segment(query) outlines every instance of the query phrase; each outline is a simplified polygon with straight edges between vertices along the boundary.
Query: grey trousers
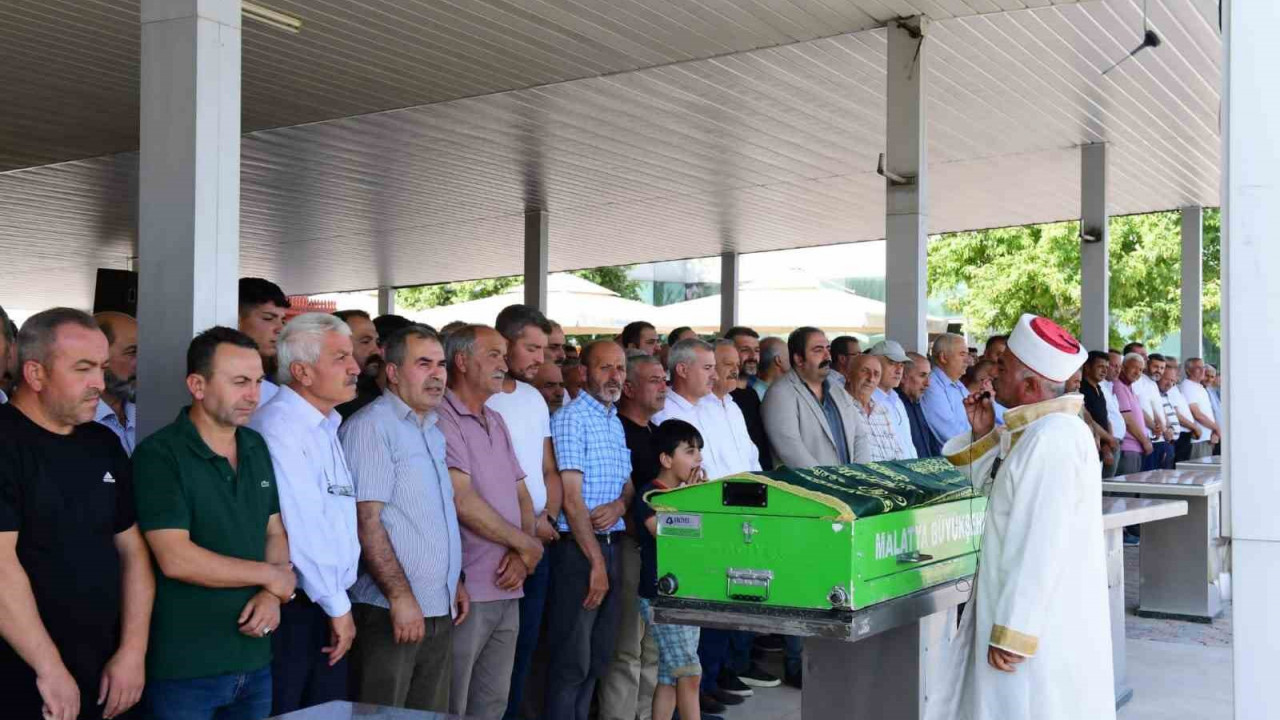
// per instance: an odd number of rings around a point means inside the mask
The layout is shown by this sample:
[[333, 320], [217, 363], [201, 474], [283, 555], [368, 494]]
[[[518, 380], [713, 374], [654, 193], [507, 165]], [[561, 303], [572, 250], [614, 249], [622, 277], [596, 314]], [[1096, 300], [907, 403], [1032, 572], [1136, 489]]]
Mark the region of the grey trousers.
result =
[[394, 632], [389, 610], [369, 604], [357, 603], [352, 606], [353, 618], [357, 627], [357, 635], [351, 651], [352, 689], [356, 700], [365, 703], [444, 713], [449, 711], [453, 624], [449, 616], [426, 618], [424, 639], [415, 644], [397, 644], [394, 640]]
[[620, 585], [618, 592], [621, 610], [616, 646], [611, 663], [598, 688], [599, 720], [650, 720], [652, 713], [652, 700], [657, 682], [658, 652], [655, 639], [641, 616], [638, 593], [639, 578], [641, 571], [641, 557], [639, 544], [629, 535], [624, 535], [619, 545], [620, 563]]
[[1143, 454], [1140, 452], [1123, 451], [1120, 455], [1120, 459], [1117, 465], [1116, 474], [1118, 476], [1134, 473], [1141, 471], [1142, 466]]
[[1214, 444], [1207, 441], [1201, 442], [1192, 442], [1191, 449], [1190, 458], [1194, 459], [1211, 456], [1213, 453]]
[[507, 705], [519, 627], [519, 599], [511, 599], [483, 602], [472, 602], [468, 618], [453, 631], [453, 662], [449, 713], [479, 720], [501, 720]]

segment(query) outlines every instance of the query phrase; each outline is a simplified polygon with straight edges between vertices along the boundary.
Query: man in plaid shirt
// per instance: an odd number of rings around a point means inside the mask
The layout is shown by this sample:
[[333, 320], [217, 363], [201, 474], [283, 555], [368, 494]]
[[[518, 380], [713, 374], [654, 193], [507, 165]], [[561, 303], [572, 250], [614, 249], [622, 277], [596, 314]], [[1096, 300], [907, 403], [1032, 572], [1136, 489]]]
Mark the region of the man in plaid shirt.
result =
[[556, 639], [550, 656], [544, 716], [552, 718], [586, 720], [597, 680], [605, 671], [612, 657], [620, 616], [618, 594], [609, 590], [618, 583], [620, 538], [624, 529], [623, 518], [635, 493], [630, 481], [631, 459], [615, 404], [620, 398], [626, 373], [626, 361], [622, 347], [611, 341], [596, 341], [583, 348], [580, 361], [586, 372], [585, 391], [553, 417], [552, 435], [563, 486], [563, 509], [557, 524], [563, 538], [550, 547], [552, 586], [547, 605], [548, 637]]
[[886, 405], [875, 401], [873, 395], [879, 384], [883, 372], [878, 356], [860, 355], [853, 358], [849, 372], [847, 388], [858, 409], [857, 417], [861, 426], [858, 430], [867, 432], [870, 439], [871, 456], [867, 461], [875, 462], [904, 459], [908, 456], [902, 447]]

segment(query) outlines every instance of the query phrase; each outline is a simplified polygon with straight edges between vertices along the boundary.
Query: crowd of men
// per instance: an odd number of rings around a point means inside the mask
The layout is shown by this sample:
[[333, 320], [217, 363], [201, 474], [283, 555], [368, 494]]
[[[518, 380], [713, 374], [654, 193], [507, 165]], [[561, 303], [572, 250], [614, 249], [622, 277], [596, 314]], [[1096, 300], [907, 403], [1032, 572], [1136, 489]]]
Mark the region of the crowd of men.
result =
[[[374, 318], [359, 310], [289, 316], [289, 300], [274, 282], [250, 277], [240, 281], [239, 327], [211, 327], [191, 340], [186, 359], [189, 402], [167, 426], [140, 440], [135, 427], [137, 324], [129, 315], [56, 308], [31, 316], [19, 330], [0, 312], [0, 638], [0, 679], [8, 718], [261, 718], [340, 699], [479, 717], [630, 720], [709, 717], [781, 683], [802, 686], [800, 639], [654, 625], [653, 521], [641, 491], [782, 466], [804, 467], [939, 456], [947, 441], [971, 430], [964, 400], [997, 380], [1008, 338], [991, 337], [980, 358], [960, 335], [938, 335], [927, 358], [886, 339], [864, 350], [857, 339], [802, 326], [782, 340], [739, 326], [712, 340], [681, 327], [663, 338], [649, 322], [632, 322], [618, 337], [573, 346], [561, 327], [530, 306], [510, 305], [489, 326], [454, 323], [437, 330], [393, 314]], [[1079, 390], [1105, 475], [1135, 472], [1213, 453], [1221, 439], [1217, 372], [1196, 357], [1179, 364], [1133, 342], [1122, 351], [1095, 351], [1068, 385]], [[763, 670], [760, 657], [783, 653], [782, 679]]]

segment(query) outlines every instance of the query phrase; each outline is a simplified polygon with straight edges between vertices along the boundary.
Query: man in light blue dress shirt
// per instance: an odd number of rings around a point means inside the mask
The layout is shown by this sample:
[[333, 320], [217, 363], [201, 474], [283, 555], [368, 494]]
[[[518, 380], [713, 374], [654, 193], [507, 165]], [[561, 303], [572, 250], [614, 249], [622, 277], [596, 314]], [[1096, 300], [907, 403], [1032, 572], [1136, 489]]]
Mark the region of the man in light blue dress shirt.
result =
[[349, 326], [340, 319], [328, 314], [306, 313], [291, 320], [280, 335], [277, 347], [280, 389], [272, 399], [258, 409], [249, 425], [267, 441], [277, 482], [281, 512], [289, 539], [291, 560], [299, 577], [297, 599], [283, 606], [280, 625], [273, 637], [273, 716], [348, 697], [346, 654], [357, 632], [347, 591], [356, 582], [360, 548], [357, 537], [356, 492], [337, 432], [342, 419], [335, 407], [355, 397], [359, 368], [354, 358]]
[[111, 430], [119, 439], [127, 454], [132, 456], [136, 443], [136, 415], [137, 321], [131, 316], [122, 312], [104, 311], [94, 315], [94, 319], [108, 340], [108, 361], [104, 369], [104, 386], [95, 415], [95, 421]]
[[970, 394], [960, 380], [968, 366], [969, 355], [967, 345], [963, 336], [947, 333], [936, 338], [932, 346], [933, 368], [929, 385], [925, 392], [921, 402], [926, 419], [936, 438], [943, 444], [952, 438], [970, 430], [970, 426], [964, 405], [964, 399]]
[[384, 346], [387, 386], [384, 393], [346, 420], [339, 432], [356, 490], [358, 528], [364, 560], [361, 573], [350, 591], [358, 635], [352, 649], [354, 699], [366, 703], [438, 712], [449, 712], [453, 627], [465, 621], [470, 599], [460, 578], [462, 566], [461, 540], [451, 480], [445, 462], [445, 438], [437, 424], [447, 371], [443, 346], [436, 332], [418, 324], [395, 332]]

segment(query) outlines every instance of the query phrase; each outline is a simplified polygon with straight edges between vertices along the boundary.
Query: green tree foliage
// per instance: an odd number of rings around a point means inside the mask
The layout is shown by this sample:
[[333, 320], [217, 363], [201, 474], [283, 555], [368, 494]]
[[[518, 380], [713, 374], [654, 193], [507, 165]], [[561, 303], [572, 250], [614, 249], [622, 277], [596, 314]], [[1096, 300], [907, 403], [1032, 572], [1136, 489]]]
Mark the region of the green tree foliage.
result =
[[[396, 289], [396, 306], [415, 310], [448, 305], [479, 299], [499, 294], [523, 282], [523, 275], [511, 276]], [[628, 277], [629, 266], [615, 266], [572, 271], [574, 274], [611, 290], [628, 299], [639, 300], [639, 284]]]
[[[931, 295], [942, 298], [949, 310], [967, 317], [969, 329], [979, 336], [1010, 330], [1024, 311], [1051, 317], [1078, 334], [1080, 327], [1080, 251], [1076, 221], [940, 235], [929, 244], [929, 287]], [[1110, 267], [1111, 343], [1117, 346], [1130, 339], [1156, 344], [1180, 327], [1180, 214], [1174, 211], [1111, 218], [1110, 228]], [[1216, 345], [1220, 336], [1220, 215], [1215, 209], [1205, 213], [1204, 246], [1204, 299], [1206, 339]]]

